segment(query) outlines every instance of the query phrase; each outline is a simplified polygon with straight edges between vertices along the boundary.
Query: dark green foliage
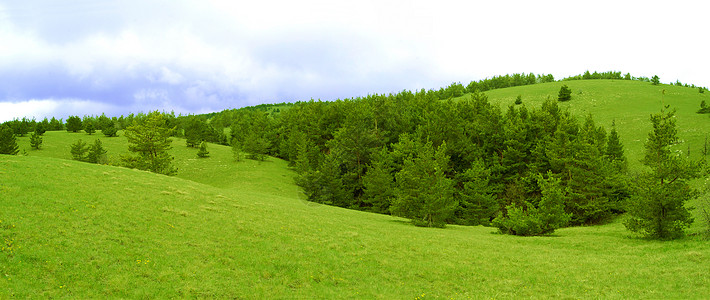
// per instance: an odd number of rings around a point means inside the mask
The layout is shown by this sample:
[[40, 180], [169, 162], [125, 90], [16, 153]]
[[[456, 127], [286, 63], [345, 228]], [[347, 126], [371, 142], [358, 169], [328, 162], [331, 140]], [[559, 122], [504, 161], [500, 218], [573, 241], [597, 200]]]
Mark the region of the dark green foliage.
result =
[[522, 96], [520, 95], [519, 94], [516, 98], [515, 102], [513, 102], [517, 105], [523, 104], [522, 103]]
[[49, 122], [46, 118], [41, 122], [36, 124], [35, 127], [34, 132], [42, 137], [49, 127]]
[[87, 157], [86, 156], [89, 149], [88, 148], [86, 143], [80, 139], [75, 142], [75, 143], [71, 145], [71, 150], [70, 150], [72, 157], [72, 159], [80, 161], [87, 161]]
[[247, 158], [255, 160], [262, 161], [266, 160], [269, 147], [270, 144], [268, 140], [263, 137], [258, 136], [255, 134], [247, 136], [244, 142], [243, 149], [247, 154]]
[[703, 114], [710, 113], [710, 106], [708, 106], [705, 100], [701, 100], [700, 107], [700, 109], [696, 112], [699, 114]]
[[209, 157], [209, 152], [207, 149], [207, 143], [204, 141], [202, 141], [199, 146], [198, 150], [197, 155], [199, 158], [205, 158]]
[[560, 89], [558, 95], [558, 101], [567, 101], [571, 100], [572, 96], [572, 91], [567, 85], [563, 85]]
[[32, 133], [30, 137], [30, 144], [32, 149], [39, 150], [43, 141], [43, 140], [40, 134], [36, 131]]
[[453, 218], [454, 212], [457, 206], [454, 196], [453, 180], [447, 178], [445, 173], [448, 169], [449, 158], [446, 154], [446, 144], [442, 144], [435, 152], [432, 142], [428, 142], [419, 148], [418, 156], [405, 158], [402, 169], [396, 175], [396, 196], [390, 206], [390, 211], [395, 215], [412, 219], [413, 224], [418, 226], [435, 227], [444, 227], [447, 221]]
[[660, 84], [659, 77], [656, 75], [654, 75], [651, 79], [651, 83], [654, 85], [658, 85]]
[[705, 92], [706, 89], [702, 87], [698, 87], [699, 94], [700, 92], [701, 94]]
[[231, 143], [231, 148], [233, 157], [236, 162], [241, 162], [243, 158], [242, 151], [242, 147], [240, 143], [235, 139], [233, 139]]
[[394, 177], [392, 173], [393, 169], [389, 160], [388, 152], [383, 148], [371, 162], [366, 173], [363, 177], [363, 185], [364, 189], [363, 202], [370, 206], [369, 211], [380, 213], [385, 213], [389, 212], [390, 203], [395, 196], [394, 185]]
[[84, 126], [84, 130], [87, 134], [91, 135], [96, 132], [96, 128], [93, 121], [87, 120], [86, 119], [84, 123], [83, 121]]
[[0, 127], [0, 154], [16, 155], [19, 151], [19, 150], [13, 130], [6, 124], [2, 124]]
[[125, 166], [138, 169], [166, 175], [175, 175], [178, 171], [172, 164], [173, 158], [168, 152], [171, 148], [172, 141], [169, 137], [174, 129], [170, 127], [166, 124], [166, 119], [162, 113], [156, 111], [148, 114], [143, 122], [126, 128], [125, 133], [129, 143], [128, 150], [136, 154], [122, 156], [121, 158]]
[[106, 137], [116, 137], [117, 135], [118, 130], [114, 121], [110, 120], [109, 120], [103, 125], [102, 132]]
[[106, 155], [107, 151], [102, 147], [102, 142], [98, 139], [96, 139], [93, 145], [89, 147], [88, 153], [86, 157], [86, 161], [90, 163], [100, 164], [104, 164], [108, 161]]
[[491, 221], [499, 210], [499, 206], [491, 185], [491, 171], [486, 169], [482, 160], [478, 160], [467, 170], [456, 177], [459, 188], [456, 193], [459, 204], [459, 206], [456, 212], [456, 217], [459, 223], [466, 225], [489, 225]]
[[64, 126], [61, 120], [58, 120], [55, 118], [53, 116], [49, 122], [49, 126], [48, 130], [51, 131], [59, 131], [64, 130]]
[[630, 199], [628, 210], [629, 217], [624, 224], [629, 230], [651, 238], [662, 239], [673, 239], [683, 236], [685, 229], [694, 221], [684, 204], [694, 196], [695, 192], [688, 184], [688, 180], [695, 178], [699, 175], [699, 164], [691, 161], [686, 157], [675, 153], [670, 147], [678, 142], [675, 115], [675, 111], [666, 112], [667, 107], [659, 113], [651, 115], [651, 120], [653, 127], [644, 146], [646, 151], [642, 163], [651, 169], [637, 178], [635, 195]]
[[66, 123], [66, 130], [72, 132], [77, 132], [82, 129], [83, 125], [82, 124], [82, 119], [77, 116], [71, 116], [67, 118]]
[[564, 211], [564, 205], [566, 194], [560, 184], [559, 180], [554, 178], [550, 172], [546, 180], [542, 175], [537, 175], [537, 182], [540, 186], [542, 197], [537, 205], [528, 201], [524, 202], [523, 206], [519, 206], [514, 203], [506, 207], [507, 213], [507, 217], [501, 213], [493, 220], [493, 225], [500, 229], [500, 233], [526, 236], [552, 234], [554, 230], [565, 226], [569, 221], [571, 216]]
[[326, 155], [317, 169], [304, 172], [298, 175], [295, 180], [296, 184], [301, 187], [308, 201], [338, 206], [346, 206], [347, 200], [347, 195], [343, 189], [343, 185], [338, 166], [337, 161], [333, 155]]

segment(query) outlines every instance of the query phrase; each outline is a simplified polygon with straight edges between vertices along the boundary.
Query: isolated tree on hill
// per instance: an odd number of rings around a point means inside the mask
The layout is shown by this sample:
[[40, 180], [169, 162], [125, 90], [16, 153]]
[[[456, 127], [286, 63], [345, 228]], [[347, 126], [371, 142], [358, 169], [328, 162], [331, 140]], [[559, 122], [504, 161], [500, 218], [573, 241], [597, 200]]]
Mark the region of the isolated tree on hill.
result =
[[560, 89], [558, 95], [558, 101], [567, 101], [571, 100], [572, 91], [567, 85], [563, 85]]
[[66, 123], [66, 130], [72, 132], [77, 132], [82, 129], [82, 119], [77, 116], [71, 116], [67, 118]]
[[651, 80], [652, 85], [659, 85], [660, 83], [659, 77], [656, 75], [654, 75]]
[[127, 167], [150, 171], [156, 173], [168, 175], [175, 175], [178, 171], [172, 164], [174, 157], [169, 154], [168, 150], [172, 149], [170, 136], [173, 128], [167, 128], [165, 119], [162, 113], [155, 111], [147, 115], [144, 121], [139, 124], [131, 126], [126, 129], [124, 134], [127, 138], [129, 143], [128, 149], [136, 155], [123, 155], [121, 158]]
[[39, 150], [43, 140], [40, 134], [36, 131], [32, 133], [30, 137], [30, 142], [31, 148], [38, 150]]
[[87, 160], [86, 155], [88, 151], [87, 144], [83, 141], [80, 139], [75, 142], [75, 143], [71, 145], [71, 149], [70, 151], [72, 155], [72, 159], [80, 161], [85, 161]]
[[93, 145], [89, 147], [88, 153], [86, 157], [86, 161], [92, 163], [101, 164], [105, 163], [107, 159], [106, 156], [107, 150], [104, 149], [100, 140], [96, 139]]
[[205, 158], [209, 157], [209, 152], [207, 149], [207, 143], [204, 141], [202, 141], [199, 146], [197, 154], [197, 156], [201, 158]]
[[684, 235], [684, 231], [694, 221], [685, 205], [694, 195], [694, 191], [687, 181], [699, 177], [700, 164], [690, 161], [686, 156], [673, 151], [670, 147], [678, 142], [675, 115], [675, 111], [666, 112], [667, 106], [660, 113], [651, 115], [651, 120], [653, 127], [644, 146], [645, 154], [642, 163], [650, 168], [650, 172], [641, 175], [637, 184], [636, 193], [631, 199], [628, 211], [630, 218], [624, 223], [628, 230], [653, 238], [662, 239], [674, 239]]
[[696, 112], [699, 114], [701, 114], [710, 113], [710, 108], [707, 104], [705, 100], [701, 100], [700, 107], [700, 109]]
[[8, 125], [4, 124], [0, 126], [0, 154], [16, 155], [20, 151], [18, 146], [12, 129]]

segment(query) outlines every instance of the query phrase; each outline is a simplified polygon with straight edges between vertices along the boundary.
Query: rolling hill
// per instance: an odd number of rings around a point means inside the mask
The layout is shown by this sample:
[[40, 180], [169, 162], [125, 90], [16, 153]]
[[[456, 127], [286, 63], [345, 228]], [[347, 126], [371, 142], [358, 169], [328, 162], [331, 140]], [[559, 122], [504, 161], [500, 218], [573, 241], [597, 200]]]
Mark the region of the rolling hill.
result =
[[[126, 139], [62, 132], [46, 132], [43, 151], [30, 150], [27, 136], [17, 141], [29, 156], [0, 156], [0, 298], [165, 298], [184, 297], [215, 298], [449, 298], [703, 298], [710, 294], [710, 278], [706, 277], [710, 259], [710, 244], [695, 235], [671, 242], [650, 241], [630, 236], [619, 220], [603, 226], [563, 228], [550, 237], [520, 237], [495, 234], [494, 228], [455, 226], [439, 229], [414, 227], [400, 218], [314, 204], [302, 200], [286, 162], [273, 158], [261, 163], [254, 161], [233, 162], [229, 147], [210, 144], [211, 158], [200, 159], [177, 138], [173, 144], [179, 175], [171, 177], [117, 167], [69, 161], [69, 145], [80, 138], [90, 142], [100, 137], [112, 161], [126, 151]], [[598, 80], [565, 82], [573, 91], [573, 100], [565, 104], [576, 114], [593, 113], [598, 124], [608, 126], [615, 119], [630, 161], [638, 160], [649, 126], [648, 115], [660, 109], [660, 90], [666, 89], [663, 101], [678, 109], [679, 134], [693, 149], [702, 144], [709, 118], [694, 113], [704, 96], [696, 90], [670, 86], [653, 86], [643, 82]], [[489, 91], [490, 101], [504, 107], [512, 103], [518, 94], [529, 107], [537, 107], [547, 96], [556, 97], [560, 82]]]

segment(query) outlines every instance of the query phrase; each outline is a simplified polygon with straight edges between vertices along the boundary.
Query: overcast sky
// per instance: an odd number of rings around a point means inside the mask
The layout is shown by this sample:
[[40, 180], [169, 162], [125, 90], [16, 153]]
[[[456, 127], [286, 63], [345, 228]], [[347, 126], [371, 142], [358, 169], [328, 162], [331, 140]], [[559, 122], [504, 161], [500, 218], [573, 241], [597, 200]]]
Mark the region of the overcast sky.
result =
[[637, 76], [659, 75], [663, 83], [679, 81], [710, 87], [708, 4], [704, 1], [319, 1], [145, 1], [114, 1], [76, 0], [70, 1], [0, 0], [0, 121], [24, 116], [37, 118], [106, 113], [110, 116], [155, 110], [174, 111], [178, 113], [202, 113], [253, 105], [315, 99], [329, 100], [408, 90], [438, 88], [454, 82], [464, 83], [507, 73], [549, 73], [559, 78], [591, 71], [617, 70]]

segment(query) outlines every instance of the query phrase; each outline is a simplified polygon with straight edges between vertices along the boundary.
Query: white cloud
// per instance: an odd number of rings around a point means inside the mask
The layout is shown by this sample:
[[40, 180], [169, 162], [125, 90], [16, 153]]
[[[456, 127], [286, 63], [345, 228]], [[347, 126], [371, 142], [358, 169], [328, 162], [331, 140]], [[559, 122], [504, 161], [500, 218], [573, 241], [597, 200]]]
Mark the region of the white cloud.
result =
[[[30, 104], [47, 106], [51, 103], [32, 99], [81, 99], [118, 112], [172, 108], [188, 112], [216, 110], [268, 102], [306, 100], [312, 98], [330, 99], [423, 88], [437, 88], [455, 81], [464, 82], [514, 72], [553, 73], [557, 78], [592, 70], [605, 71], [614, 69], [640, 76], [660, 75], [663, 82], [679, 80], [710, 87], [710, 80], [704, 73], [710, 66], [705, 54], [704, 36], [706, 3], [702, 2], [636, 2], [600, 1], [589, 3], [561, 1], [437, 1], [368, 1], [346, 2], [314, 0], [300, 1], [196, 1], [156, 2], [130, 1], [117, 3], [86, 1], [50, 5], [42, 1], [27, 0], [0, 5], [0, 102], [22, 114]], [[88, 105], [68, 107], [91, 110]]]

